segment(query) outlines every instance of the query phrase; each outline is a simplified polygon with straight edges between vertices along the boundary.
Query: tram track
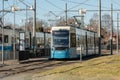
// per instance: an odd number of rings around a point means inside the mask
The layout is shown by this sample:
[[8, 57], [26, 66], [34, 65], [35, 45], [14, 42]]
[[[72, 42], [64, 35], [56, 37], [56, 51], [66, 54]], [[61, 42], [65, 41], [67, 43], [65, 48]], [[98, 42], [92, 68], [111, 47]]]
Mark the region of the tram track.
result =
[[53, 61], [45, 60], [43, 61], [38, 62], [34, 62], [27, 64], [23, 64], [20, 66], [15, 67], [11, 68], [13, 67], [6, 69], [0, 69], [0, 79], [4, 79], [3, 78], [18, 74], [22, 73], [26, 73], [26, 72], [38, 70], [43, 71], [53, 68], [56, 68], [54, 67], [65, 65], [75, 63], [79, 61]]

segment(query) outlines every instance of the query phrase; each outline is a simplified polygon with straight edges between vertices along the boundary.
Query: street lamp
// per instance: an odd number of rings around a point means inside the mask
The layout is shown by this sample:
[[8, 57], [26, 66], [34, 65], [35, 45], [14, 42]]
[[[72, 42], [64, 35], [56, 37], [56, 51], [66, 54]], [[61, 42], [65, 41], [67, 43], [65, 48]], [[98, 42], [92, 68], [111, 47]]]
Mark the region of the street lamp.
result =
[[16, 40], [15, 29], [15, 20], [16, 22], [15, 17], [15, 12], [19, 10], [20, 9], [16, 6], [14, 4], [11, 8], [11, 10], [14, 14], [14, 21], [13, 34], [13, 48], [14, 60], [16, 59], [16, 51], [15, 53], [16, 49], [16, 45], [14, 44], [16, 44]]
[[14, 14], [14, 21], [13, 34], [13, 48], [14, 60], [15, 60], [16, 53], [15, 52], [15, 43], [16, 45], [15, 41], [16, 43], [15, 39], [16, 35], [15, 37], [15, 11], [18, 11], [18, 9], [14, 4], [11, 9], [11, 10]]
[[[18, 11], [26, 10], [26, 18], [27, 18], [27, 10], [35, 10], [36, 9], [32, 9], [34, 8], [29, 6], [28, 5], [23, 2], [24, 1], [18, 0], [21, 2], [25, 5], [26, 5], [26, 8], [26, 9], [20, 9], [16, 6], [14, 4], [11, 9], [11, 10], [14, 14], [14, 28], [13, 29], [14, 41], [13, 49], [14, 53], [14, 58], [15, 60], [15, 55], [16, 57], [15, 52], [15, 12]], [[26, 31], [26, 27], [25, 25], [25, 29]], [[29, 9], [27, 9], [27, 8], [29, 7]], [[36, 1], [35, 0], [35, 2], [36, 2]], [[36, 22], [36, 21], [35, 20], [35, 22]], [[27, 20], [27, 19], [26, 19], [26, 20]]]
[[[36, 0], [34, 0], [34, 8], [32, 5], [32, 7], [27, 5], [27, 4], [22, 1], [22, 0], [18, 0], [21, 2], [25, 5], [26, 5], [26, 9], [19, 9], [19, 8], [14, 5], [12, 7], [12, 12], [16, 13], [14, 12], [17, 11], [21, 11], [28, 10], [33, 10], [34, 11], [34, 15], [33, 18], [34, 16], [33, 25], [33, 44], [34, 50], [35, 52], [36, 40], [36, 30], [35, 32], [36, 26]], [[27, 15], [27, 11], [26, 11], [26, 15]], [[27, 10], [28, 7], [30, 8], [28, 9]], [[15, 14], [14, 17], [15, 18]], [[15, 19], [14, 20], [15, 23]]]

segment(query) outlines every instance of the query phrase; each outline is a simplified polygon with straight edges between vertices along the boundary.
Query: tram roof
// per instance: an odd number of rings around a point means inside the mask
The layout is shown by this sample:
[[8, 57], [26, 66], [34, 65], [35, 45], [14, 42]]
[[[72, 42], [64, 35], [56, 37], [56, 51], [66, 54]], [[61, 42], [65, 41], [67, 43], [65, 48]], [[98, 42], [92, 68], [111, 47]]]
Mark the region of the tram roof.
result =
[[54, 26], [53, 25], [52, 30], [58, 30], [62, 28], [63, 29], [65, 29], [70, 30], [71, 26]]
[[87, 31], [96, 33], [96, 32], [89, 30], [78, 27], [74, 26], [53, 26], [51, 30], [58, 30], [62, 28], [63, 29], [71, 30], [72, 29], [79, 29]]

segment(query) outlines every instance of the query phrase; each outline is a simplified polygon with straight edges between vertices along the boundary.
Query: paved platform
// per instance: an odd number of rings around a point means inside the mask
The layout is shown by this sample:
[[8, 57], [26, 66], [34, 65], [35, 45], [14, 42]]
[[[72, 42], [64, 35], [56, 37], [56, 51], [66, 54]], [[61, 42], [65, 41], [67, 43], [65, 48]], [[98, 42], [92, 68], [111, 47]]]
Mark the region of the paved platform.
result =
[[41, 58], [34, 58], [26, 60], [21, 61], [15, 60], [5, 60], [3, 65], [1, 60], [0, 63], [0, 67], [8, 66], [19, 65], [17, 64], [21, 64], [25, 63], [23, 64], [27, 63], [25, 64], [29, 63], [41, 61], [48, 60], [48, 57], [45, 57]]
[[5, 63], [3, 65], [1, 60], [0, 62], [0, 67], [9, 66], [18, 64], [20, 63], [16, 60], [7, 60], [3, 62]]

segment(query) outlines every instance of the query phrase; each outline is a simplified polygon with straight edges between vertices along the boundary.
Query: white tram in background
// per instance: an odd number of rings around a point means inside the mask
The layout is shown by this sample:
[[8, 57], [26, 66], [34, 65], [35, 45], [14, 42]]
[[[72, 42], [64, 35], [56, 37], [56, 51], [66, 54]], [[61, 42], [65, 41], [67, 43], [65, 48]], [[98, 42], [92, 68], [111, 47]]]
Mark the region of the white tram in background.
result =
[[[15, 50], [18, 51], [20, 50], [20, 37], [19, 39], [20, 35], [20, 32], [24, 32], [22, 29], [22, 31], [18, 30], [15, 29], [15, 33], [13, 36], [13, 29], [9, 28], [4, 28], [4, 56], [6, 60], [8, 59], [12, 59], [14, 54], [13, 54], [12, 50], [13, 52], [14, 42], [15, 44]], [[36, 53], [37, 51], [36, 55], [41, 55], [39, 56], [40, 58], [42, 54], [42, 56], [48, 56], [50, 52], [50, 42], [51, 34], [49, 33], [40, 32], [36, 32], [36, 44], [37, 42], [36, 47], [37, 50]], [[25, 50], [32, 50], [33, 48], [32, 33], [28, 32], [25, 32], [25, 44], [24, 43]], [[2, 57], [2, 29], [0, 29], [0, 61]], [[18, 54], [18, 52], [16, 52], [16, 57]], [[42, 51], [40, 50], [41, 48], [42, 50]], [[14, 39], [15, 37], [15, 41]], [[44, 50], [45, 48], [45, 52]]]
[[[4, 51], [12, 51], [13, 49], [14, 42], [15, 44], [16, 50], [19, 50], [19, 36], [21, 31], [17, 30], [13, 31], [13, 29], [11, 28], [4, 28]], [[26, 43], [25, 48], [28, 48], [29, 44], [28, 46], [29, 42], [29, 32], [26, 32], [26, 36], [24, 37], [26, 37], [25, 42]], [[0, 52], [2, 49], [2, 29], [0, 29]], [[15, 39], [15, 40], [14, 41], [14, 39]]]
[[[13, 30], [11, 29], [4, 29], [4, 50], [7, 51], [11, 51], [12, 49], [13, 43], [13, 39], [14, 35], [13, 34]], [[2, 49], [2, 29], [0, 29], [0, 52]], [[15, 33], [17, 35], [19, 35], [19, 32], [18, 34], [16, 30]]]
[[94, 32], [82, 29], [72, 26], [54, 26], [56, 27], [52, 27], [51, 32], [51, 53], [50, 58], [53, 59], [63, 59], [76, 58], [80, 57], [80, 53], [82, 53], [82, 56], [86, 56], [94, 54], [97, 54], [98, 50], [97, 52], [97, 34]]
[[[15, 34], [13, 36], [14, 31], [13, 33], [13, 29], [4, 29], [4, 50], [7, 51], [5, 50], [10, 51], [14, 50], [13, 49], [13, 45], [15, 42], [16, 48], [16, 50], [19, 50], [19, 40], [20, 32], [24, 32], [25, 31], [21, 31], [15, 30]], [[37, 40], [36, 44], [37, 43], [36, 47], [39, 48], [44, 48], [44, 45], [46, 47], [50, 46], [50, 40], [51, 42], [50, 38], [51, 34], [50, 33], [36, 32], [36, 42]], [[25, 46], [26, 50], [28, 47], [29, 49], [31, 44], [31, 49], [33, 47], [32, 44], [33, 44], [32, 39], [32, 32], [30, 35], [30, 32], [25, 32]], [[0, 52], [2, 49], [2, 29], [0, 29]], [[14, 39], [15, 37], [15, 41]], [[31, 41], [30, 39], [31, 37]]]

